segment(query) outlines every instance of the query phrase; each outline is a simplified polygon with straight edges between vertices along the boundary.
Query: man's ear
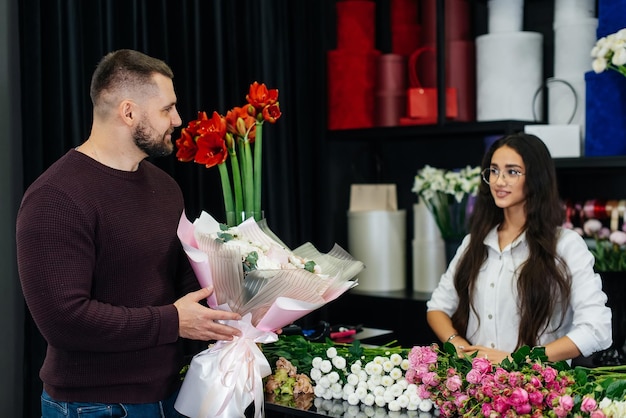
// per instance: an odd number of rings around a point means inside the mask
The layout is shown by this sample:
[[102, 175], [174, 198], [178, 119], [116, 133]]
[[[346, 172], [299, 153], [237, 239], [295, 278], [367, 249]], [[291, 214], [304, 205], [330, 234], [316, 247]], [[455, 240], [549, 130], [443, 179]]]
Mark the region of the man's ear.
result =
[[120, 103], [118, 108], [118, 112], [120, 117], [128, 126], [132, 126], [135, 122], [135, 118], [137, 110], [136, 105], [133, 101], [129, 100], [125, 100]]

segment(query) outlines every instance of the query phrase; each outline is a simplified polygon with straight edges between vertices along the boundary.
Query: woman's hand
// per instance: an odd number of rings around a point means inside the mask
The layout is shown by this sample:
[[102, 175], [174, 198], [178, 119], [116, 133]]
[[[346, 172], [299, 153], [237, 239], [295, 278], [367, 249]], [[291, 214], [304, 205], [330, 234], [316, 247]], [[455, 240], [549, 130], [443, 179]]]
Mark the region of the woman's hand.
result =
[[470, 355], [477, 351], [476, 357], [484, 358], [488, 359], [491, 363], [495, 364], [499, 364], [506, 358], [510, 358], [510, 353], [503, 351], [483, 346], [478, 346], [471, 345], [467, 346], [458, 346], [457, 349], [460, 353]]

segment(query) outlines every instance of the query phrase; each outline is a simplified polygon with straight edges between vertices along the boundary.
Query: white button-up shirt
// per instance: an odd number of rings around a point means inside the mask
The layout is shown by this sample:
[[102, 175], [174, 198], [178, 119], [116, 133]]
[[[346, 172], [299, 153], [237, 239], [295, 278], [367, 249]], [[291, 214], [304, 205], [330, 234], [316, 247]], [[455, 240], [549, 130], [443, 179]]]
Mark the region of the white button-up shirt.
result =
[[[521, 234], [517, 239], [500, 252], [497, 230], [495, 227], [485, 238], [484, 243], [487, 248], [487, 259], [481, 268], [475, 285], [474, 306], [477, 312], [470, 310], [466, 339], [473, 345], [480, 345], [510, 352], [515, 351], [520, 323], [518, 304], [517, 280], [520, 266], [527, 260], [529, 254], [525, 233]], [[544, 345], [566, 335], [574, 342], [582, 354], [586, 356], [609, 347], [611, 343], [611, 310], [606, 305], [607, 297], [602, 290], [601, 277], [593, 271], [594, 259], [583, 239], [574, 230], [560, 229], [556, 252], [564, 259], [572, 275], [571, 297], [562, 326], [558, 328], [561, 317], [560, 311], [554, 312], [547, 330], [539, 336], [538, 343]], [[427, 304], [428, 310], [444, 311], [449, 317], [456, 311], [458, 304], [458, 297], [453, 281], [455, 271], [461, 255], [469, 243], [469, 235], [466, 236]]]

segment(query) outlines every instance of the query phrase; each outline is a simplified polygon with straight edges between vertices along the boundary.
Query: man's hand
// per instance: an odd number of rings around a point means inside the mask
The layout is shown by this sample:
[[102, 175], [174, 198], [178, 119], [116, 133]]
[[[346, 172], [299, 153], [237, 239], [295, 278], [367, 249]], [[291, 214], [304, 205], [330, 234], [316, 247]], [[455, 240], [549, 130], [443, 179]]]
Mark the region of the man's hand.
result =
[[234, 336], [240, 336], [242, 331], [215, 321], [222, 320], [240, 320], [241, 316], [236, 313], [212, 309], [204, 306], [198, 303], [211, 295], [213, 291], [212, 287], [208, 288], [204, 288], [186, 295], [177, 300], [174, 304], [178, 311], [179, 319], [179, 335], [184, 338], [203, 341], [220, 340], [231, 341]]

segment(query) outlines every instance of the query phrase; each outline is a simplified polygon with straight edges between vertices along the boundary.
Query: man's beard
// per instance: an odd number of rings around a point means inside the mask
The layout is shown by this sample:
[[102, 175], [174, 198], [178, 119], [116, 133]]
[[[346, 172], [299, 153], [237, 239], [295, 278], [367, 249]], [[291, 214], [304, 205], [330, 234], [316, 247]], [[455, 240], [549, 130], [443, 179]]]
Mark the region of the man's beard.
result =
[[169, 133], [159, 136], [154, 129], [146, 123], [144, 119], [137, 127], [133, 133], [134, 141], [137, 147], [146, 153], [150, 157], [161, 157], [169, 155], [173, 152], [173, 143], [166, 141], [165, 136]]

